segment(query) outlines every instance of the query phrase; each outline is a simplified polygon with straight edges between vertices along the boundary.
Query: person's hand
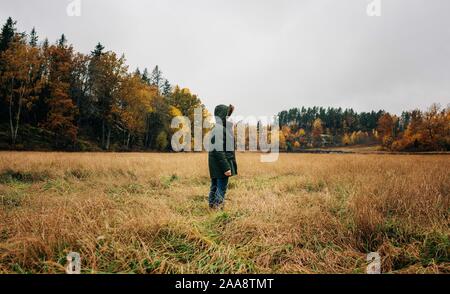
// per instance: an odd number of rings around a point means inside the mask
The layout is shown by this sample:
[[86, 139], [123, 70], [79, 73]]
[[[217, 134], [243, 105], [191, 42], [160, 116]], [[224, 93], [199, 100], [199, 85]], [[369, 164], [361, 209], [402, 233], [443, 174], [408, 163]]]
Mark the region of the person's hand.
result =
[[225, 172], [224, 175], [228, 177], [232, 176], [232, 174], [231, 170], [229, 170]]

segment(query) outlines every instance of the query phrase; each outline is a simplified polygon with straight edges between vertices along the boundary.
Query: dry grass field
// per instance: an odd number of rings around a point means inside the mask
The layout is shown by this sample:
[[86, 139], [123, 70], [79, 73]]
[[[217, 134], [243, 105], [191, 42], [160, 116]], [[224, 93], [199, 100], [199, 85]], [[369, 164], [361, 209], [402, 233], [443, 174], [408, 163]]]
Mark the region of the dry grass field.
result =
[[23, 153], [1, 152], [0, 157], [0, 273], [62, 273], [68, 252], [75, 251], [82, 255], [82, 273], [365, 273], [367, 252], [377, 251], [382, 256], [382, 272], [403, 273], [450, 273], [450, 175], [450, 157], [446, 155], [421, 156], [399, 155], [356, 155], [281, 154], [278, 162], [270, 164], [259, 163], [259, 154], [238, 154], [239, 176], [231, 179], [225, 211], [209, 211], [207, 201], [209, 183], [206, 154]]

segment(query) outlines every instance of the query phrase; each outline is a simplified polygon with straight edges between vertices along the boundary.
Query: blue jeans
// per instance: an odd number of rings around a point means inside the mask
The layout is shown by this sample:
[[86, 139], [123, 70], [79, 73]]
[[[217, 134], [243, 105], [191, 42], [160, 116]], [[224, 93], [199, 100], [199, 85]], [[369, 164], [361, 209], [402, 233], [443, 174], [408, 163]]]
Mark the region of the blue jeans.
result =
[[209, 205], [212, 207], [217, 207], [224, 203], [225, 195], [227, 190], [228, 182], [228, 177], [224, 178], [211, 179], [211, 186], [209, 196]]

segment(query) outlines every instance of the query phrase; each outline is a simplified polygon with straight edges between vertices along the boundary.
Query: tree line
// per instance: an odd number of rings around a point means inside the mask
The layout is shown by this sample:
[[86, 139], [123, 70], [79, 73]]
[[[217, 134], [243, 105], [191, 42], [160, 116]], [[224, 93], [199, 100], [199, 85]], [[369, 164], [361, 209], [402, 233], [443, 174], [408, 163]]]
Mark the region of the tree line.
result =
[[286, 111], [281, 111], [277, 116], [280, 123], [280, 143], [281, 149], [290, 150], [312, 147], [337, 146], [381, 144], [386, 149], [396, 151], [450, 151], [450, 107], [442, 108], [439, 104], [434, 104], [426, 111], [416, 110], [403, 112], [400, 116], [383, 111], [384, 110], [357, 113], [352, 109], [313, 107], [294, 108]]
[[131, 71], [127, 65], [124, 55], [118, 56], [115, 52], [109, 51], [100, 43], [88, 54], [76, 52], [64, 34], [52, 45], [46, 38], [41, 42], [35, 29], [28, 33], [17, 31], [15, 20], [8, 18], [0, 33], [0, 124], [9, 141], [9, 146], [17, 149], [34, 147], [22, 145], [30, 144], [29, 129], [33, 135], [39, 135], [38, 140], [48, 140], [48, 148], [60, 150], [168, 150], [172, 131], [169, 127], [172, 117], [179, 115], [192, 117], [195, 108], [200, 107], [205, 109], [200, 99], [186, 88], [171, 85], [157, 65], [150, 73], [146, 68], [142, 71], [138, 69]]
[[[130, 70], [123, 55], [119, 56], [98, 43], [89, 54], [77, 53], [64, 34], [52, 45], [46, 38], [41, 42], [35, 29], [28, 33], [18, 31], [14, 20], [9, 17], [0, 32], [0, 138], [7, 138], [8, 144], [0, 143], [0, 148], [37, 149], [45, 141], [44, 149], [69, 150], [170, 150], [170, 137], [176, 130], [169, 128], [172, 118], [179, 115], [188, 116], [194, 122], [194, 109], [201, 107], [205, 118], [208, 114], [200, 99], [187, 89], [172, 85], [163, 75], [159, 67], [155, 66], [153, 70]], [[357, 112], [352, 109], [313, 107], [301, 107], [279, 112], [277, 118], [280, 124], [280, 148], [287, 151], [311, 147], [381, 144], [384, 148], [399, 151], [429, 151], [450, 149], [450, 109], [434, 104], [426, 111], [405, 111], [399, 116], [383, 111]], [[246, 138], [251, 126], [246, 126]]]

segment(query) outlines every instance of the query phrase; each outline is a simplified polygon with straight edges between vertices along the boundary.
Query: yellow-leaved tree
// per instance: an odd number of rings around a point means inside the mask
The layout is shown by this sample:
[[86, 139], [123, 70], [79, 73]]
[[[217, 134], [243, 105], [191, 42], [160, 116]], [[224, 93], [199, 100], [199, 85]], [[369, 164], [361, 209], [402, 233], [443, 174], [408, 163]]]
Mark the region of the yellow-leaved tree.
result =
[[323, 134], [323, 127], [322, 122], [320, 118], [317, 118], [313, 123], [312, 133], [313, 145], [313, 146], [318, 147], [322, 145], [322, 139], [321, 135]]
[[158, 94], [158, 90], [154, 87], [147, 84], [139, 77], [135, 75], [126, 75], [122, 80], [112, 108], [112, 113], [115, 118], [118, 129], [122, 130], [123, 134], [124, 146], [128, 149], [133, 138], [139, 136], [143, 137], [146, 131], [148, 114], [152, 111], [152, 101]]

